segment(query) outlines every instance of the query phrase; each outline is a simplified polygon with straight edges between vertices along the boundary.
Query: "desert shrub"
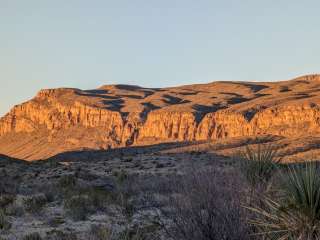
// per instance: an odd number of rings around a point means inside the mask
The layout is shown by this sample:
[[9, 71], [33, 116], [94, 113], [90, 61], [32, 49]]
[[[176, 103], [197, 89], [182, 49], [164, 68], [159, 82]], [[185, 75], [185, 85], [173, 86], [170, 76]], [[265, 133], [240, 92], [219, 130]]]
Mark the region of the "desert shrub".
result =
[[141, 232], [139, 228], [135, 229], [130, 229], [128, 228], [123, 231], [118, 235], [117, 240], [145, 240], [146, 238], [146, 236]]
[[264, 185], [268, 183], [277, 167], [277, 163], [279, 165], [280, 159], [278, 156], [278, 148], [272, 145], [263, 145], [259, 144], [256, 150], [248, 146], [246, 146], [245, 150], [239, 152], [240, 162], [241, 166], [241, 170], [248, 182], [252, 187], [256, 187], [261, 184]]
[[23, 240], [42, 240], [42, 238], [39, 233], [35, 232], [36, 233], [31, 233], [27, 235], [26, 234], [23, 238]]
[[3, 211], [4, 210], [0, 210], [0, 229], [3, 230], [7, 230], [11, 228], [11, 224], [8, 220], [7, 217]]
[[255, 215], [250, 221], [256, 228], [259, 234], [264, 235], [270, 239], [281, 240], [279, 239], [316, 240], [320, 238], [320, 173], [315, 163], [307, 163], [303, 166], [288, 167], [288, 170], [282, 176], [282, 181], [276, 188], [276, 194], [261, 199], [262, 205], [247, 208]]
[[127, 224], [126, 228], [123, 231], [119, 233], [116, 239], [119, 240], [139, 240], [156, 239], [160, 239], [158, 235], [157, 234], [158, 229], [159, 231], [159, 226], [160, 225], [151, 223], [151, 224], [144, 226], [133, 226], [129, 227]]
[[64, 206], [68, 215], [69, 215], [75, 220], [84, 220], [87, 215], [99, 211], [104, 211], [110, 203], [117, 201], [117, 191], [113, 191], [105, 189], [101, 187], [95, 186], [91, 186], [90, 183], [87, 185], [75, 188], [70, 192], [64, 196]]
[[89, 199], [88, 196], [84, 195], [77, 195], [69, 198], [65, 199], [64, 204], [64, 208], [66, 212], [66, 214], [76, 221], [81, 220], [85, 220], [90, 213], [92, 213], [92, 204]]
[[0, 208], [4, 208], [6, 207], [10, 204], [12, 204], [15, 200], [16, 196], [12, 194], [0, 194]]
[[20, 205], [19, 205], [15, 202], [11, 204], [6, 207], [5, 210], [4, 209], [6, 215], [12, 216], [16, 216], [18, 217], [23, 216], [24, 212], [24, 208]]
[[37, 194], [39, 195], [35, 195], [27, 197], [23, 199], [23, 204], [26, 211], [31, 213], [36, 214], [40, 213], [45, 205], [46, 205], [47, 201], [47, 199], [45, 195], [43, 194]]
[[88, 233], [88, 240], [107, 240], [111, 239], [112, 235], [113, 235], [111, 230], [108, 227], [100, 225], [91, 225], [91, 227]]
[[125, 192], [119, 192], [118, 195], [118, 203], [121, 208], [121, 211], [125, 217], [129, 219], [132, 218], [133, 215], [135, 211], [135, 207], [131, 199], [129, 194]]
[[45, 196], [48, 202], [52, 202], [56, 200], [60, 197], [62, 196], [62, 194], [59, 187], [58, 188], [56, 183], [55, 185], [52, 181], [46, 181], [46, 182], [39, 184], [41, 185], [34, 188], [37, 193], [43, 193]]
[[133, 176], [129, 175], [126, 171], [122, 170], [121, 171], [117, 171], [113, 172], [113, 175], [114, 189], [108, 192], [108, 196], [106, 196], [105, 201], [107, 201], [107, 203], [117, 205], [124, 216], [128, 218], [131, 218], [135, 210], [134, 206], [132, 201], [133, 193], [132, 185], [134, 181]]
[[76, 186], [77, 182], [77, 178], [73, 175], [65, 175], [61, 177], [58, 182], [58, 186], [62, 191], [63, 194], [68, 194], [69, 192], [74, 190]]
[[115, 176], [116, 183], [120, 185], [124, 183], [127, 179], [128, 181], [129, 176], [127, 172], [123, 170], [119, 171], [117, 171], [113, 172], [114, 178]]
[[[242, 240], [247, 238], [248, 228], [245, 219], [244, 212], [241, 206], [241, 195], [238, 193], [242, 190], [239, 180], [233, 172], [226, 179], [226, 176], [214, 169], [200, 170], [193, 169], [183, 176], [174, 178], [168, 183], [171, 192], [165, 205], [159, 209], [161, 213], [159, 220], [162, 226], [166, 231], [171, 239], [178, 240], [225, 240], [229, 239], [236, 240]], [[162, 216], [167, 220], [162, 220]]]
[[19, 185], [20, 179], [18, 178], [17, 180], [16, 176], [14, 176], [6, 171], [6, 169], [2, 169], [0, 172], [0, 180], [1, 178], [0, 185], [0, 194], [15, 194], [17, 191]]
[[66, 233], [58, 230], [54, 230], [52, 231], [47, 233], [47, 235], [45, 239], [48, 240], [76, 240], [78, 239], [76, 234], [71, 232]]
[[107, 207], [109, 203], [113, 202], [115, 198], [114, 193], [113, 193], [110, 191], [102, 190], [104, 189], [91, 188], [88, 193], [88, 195], [91, 200], [92, 204], [95, 208], [95, 210], [105, 210]]

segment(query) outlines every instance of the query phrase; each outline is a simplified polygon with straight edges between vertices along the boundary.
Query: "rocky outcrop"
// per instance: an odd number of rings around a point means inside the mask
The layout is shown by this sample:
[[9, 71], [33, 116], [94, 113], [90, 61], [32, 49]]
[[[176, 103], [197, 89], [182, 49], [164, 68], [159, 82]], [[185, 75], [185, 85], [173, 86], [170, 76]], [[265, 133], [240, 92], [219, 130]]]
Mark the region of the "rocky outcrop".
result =
[[194, 140], [197, 128], [197, 125], [194, 114], [190, 112], [174, 112], [157, 111], [149, 113], [146, 121], [143, 125], [139, 131], [139, 136], [138, 140], [141, 140], [151, 138], [162, 140], [185, 141], [190, 141]]
[[254, 117], [250, 120], [246, 119], [245, 114], [234, 112], [222, 111], [207, 114], [198, 127], [196, 135], [196, 140], [215, 139], [231, 137], [236, 137], [258, 135], [276, 135], [288, 137], [295, 137], [310, 134], [318, 134], [320, 129], [320, 109], [317, 107], [291, 105], [293, 106], [286, 106], [267, 109], [256, 113]]
[[[59, 89], [41, 90], [34, 99], [16, 106], [0, 120], [0, 152], [7, 153], [1, 147], [1, 138], [9, 134], [15, 134], [22, 133], [32, 135], [43, 131], [50, 143], [57, 141], [63, 139], [63, 133], [76, 129], [81, 129], [77, 136], [64, 141], [64, 145], [75, 148], [84, 147], [110, 148], [166, 141], [193, 141], [268, 134], [289, 137], [302, 136], [308, 134], [319, 134], [320, 118], [320, 104], [319, 76], [308, 76], [286, 82], [272, 83], [251, 83], [227, 82], [203, 85], [185, 86], [180, 88], [150, 89], [122, 85], [109, 87], [105, 86], [101, 89], [84, 91], [79, 89]], [[85, 137], [78, 137], [91, 134], [90, 129], [94, 129], [100, 140], [96, 144], [84, 142]]]

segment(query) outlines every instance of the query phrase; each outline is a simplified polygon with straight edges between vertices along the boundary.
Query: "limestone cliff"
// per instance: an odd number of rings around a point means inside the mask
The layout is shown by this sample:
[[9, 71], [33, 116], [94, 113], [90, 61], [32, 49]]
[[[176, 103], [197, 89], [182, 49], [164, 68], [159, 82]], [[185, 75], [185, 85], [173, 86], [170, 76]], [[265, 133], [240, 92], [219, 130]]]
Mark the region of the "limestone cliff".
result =
[[310, 134], [315, 135], [319, 134], [320, 118], [320, 75], [310, 75], [288, 81], [276, 82], [220, 82], [159, 89], [144, 88], [136, 86], [118, 85], [105, 86], [94, 90], [66, 89], [56, 89], [42, 90], [31, 100], [15, 107], [0, 120], [0, 153], [28, 159], [34, 159], [46, 157], [64, 151], [68, 151], [85, 148], [103, 149], [135, 145], [151, 144], [156, 142], [179, 141], [194, 141], [268, 134], [289, 137], [304, 136]]

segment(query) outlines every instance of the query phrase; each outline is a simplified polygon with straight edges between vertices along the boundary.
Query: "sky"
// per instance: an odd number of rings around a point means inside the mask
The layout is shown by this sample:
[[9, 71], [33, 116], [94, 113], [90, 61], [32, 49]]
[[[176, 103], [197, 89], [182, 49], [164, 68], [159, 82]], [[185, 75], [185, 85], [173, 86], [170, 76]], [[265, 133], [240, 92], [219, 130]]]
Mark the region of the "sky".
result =
[[60, 87], [74, 87], [84, 89], [93, 89], [105, 84], [131, 84], [149, 87], [158, 87], [207, 82], [218, 80], [265, 81], [285, 80], [301, 75], [320, 72], [320, 62], [317, 58], [320, 54], [320, 1], [315, 0], [189, 0], [34, 0], [0, 0], [0, 116], [7, 112], [12, 106], [32, 98], [40, 89]]

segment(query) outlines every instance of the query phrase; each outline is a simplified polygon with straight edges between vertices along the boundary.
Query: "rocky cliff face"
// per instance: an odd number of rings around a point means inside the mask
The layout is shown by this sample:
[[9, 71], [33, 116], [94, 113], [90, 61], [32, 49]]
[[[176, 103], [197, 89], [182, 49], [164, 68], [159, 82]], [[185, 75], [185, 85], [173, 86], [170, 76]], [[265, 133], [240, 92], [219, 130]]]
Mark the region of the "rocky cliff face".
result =
[[[46, 157], [64, 151], [88, 147], [100, 149], [137, 145], [151, 144], [156, 142], [179, 141], [193, 141], [226, 138], [267, 134], [288, 137], [293, 137], [319, 134], [320, 118], [320, 77], [316, 75], [297, 78], [293, 80], [274, 83], [223, 82], [159, 89], [153, 89], [122, 85], [104, 86], [96, 90], [62, 89], [41, 90], [35, 98], [14, 108], [0, 120], [0, 153], [31, 159]], [[35, 146], [30, 144], [34, 136], [41, 140], [40, 148], [56, 148], [55, 150], [39, 151], [43, 153], [25, 155], [34, 151]], [[23, 136], [23, 140], [14, 136]]]

